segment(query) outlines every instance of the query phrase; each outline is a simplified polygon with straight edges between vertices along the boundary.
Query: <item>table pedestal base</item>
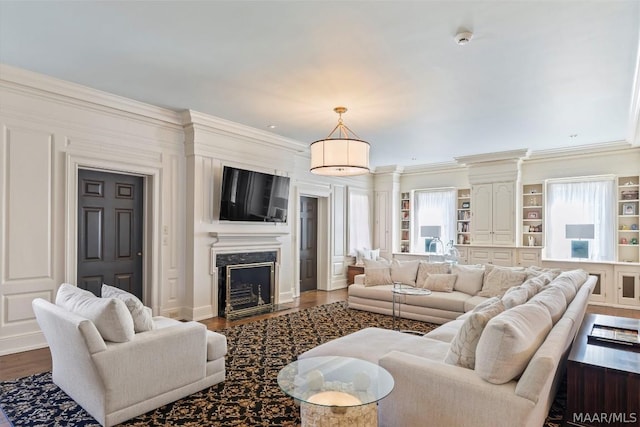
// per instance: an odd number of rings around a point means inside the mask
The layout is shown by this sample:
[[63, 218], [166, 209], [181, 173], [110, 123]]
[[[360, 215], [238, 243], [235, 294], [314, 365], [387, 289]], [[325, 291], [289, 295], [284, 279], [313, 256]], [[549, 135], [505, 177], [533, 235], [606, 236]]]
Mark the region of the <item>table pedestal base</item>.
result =
[[302, 427], [378, 427], [377, 403], [373, 403], [365, 405], [348, 407], [333, 407], [317, 405], [301, 402], [301, 411]]

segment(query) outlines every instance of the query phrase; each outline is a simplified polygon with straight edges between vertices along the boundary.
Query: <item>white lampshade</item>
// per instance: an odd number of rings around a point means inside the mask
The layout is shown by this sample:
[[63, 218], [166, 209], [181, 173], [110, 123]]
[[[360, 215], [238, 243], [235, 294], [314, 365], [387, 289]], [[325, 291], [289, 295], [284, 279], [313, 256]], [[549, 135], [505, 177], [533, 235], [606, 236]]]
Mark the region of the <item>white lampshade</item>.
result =
[[439, 226], [421, 226], [420, 229], [420, 236], [423, 237], [427, 237], [440, 238], [441, 234], [441, 227]]
[[[338, 123], [331, 133], [325, 138], [314, 142], [310, 145], [311, 160], [310, 165], [310, 171], [315, 174], [330, 176], [351, 176], [365, 174], [369, 172], [369, 152], [370, 146], [368, 142], [349, 135], [356, 135], [343, 123], [342, 116], [347, 110], [345, 107], [337, 107], [333, 110], [339, 114], [339, 118]], [[331, 136], [337, 133], [336, 138]]]
[[370, 145], [365, 141], [354, 139], [324, 139], [312, 143], [310, 147], [311, 157], [310, 172], [320, 175], [341, 176], [350, 176], [364, 174], [369, 172], [369, 153]]
[[594, 224], [566, 224], [565, 234], [567, 239], [594, 239]]

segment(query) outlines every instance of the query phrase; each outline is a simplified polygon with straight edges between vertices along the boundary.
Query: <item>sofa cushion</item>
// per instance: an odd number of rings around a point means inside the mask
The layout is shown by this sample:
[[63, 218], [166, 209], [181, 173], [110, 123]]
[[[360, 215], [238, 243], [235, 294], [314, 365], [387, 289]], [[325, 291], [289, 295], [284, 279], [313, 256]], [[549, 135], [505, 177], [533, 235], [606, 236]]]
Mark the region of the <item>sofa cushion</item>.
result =
[[547, 287], [528, 301], [531, 303], [536, 303], [541, 305], [547, 309], [554, 325], [563, 315], [567, 307], [566, 299], [562, 291], [557, 287]]
[[464, 322], [464, 319], [456, 319], [443, 324], [423, 336], [440, 341], [450, 343], [453, 339]]
[[431, 294], [426, 296], [422, 295], [406, 295], [405, 303], [409, 305], [427, 307], [442, 310], [463, 313], [465, 301], [471, 297], [467, 294], [458, 291], [448, 292], [443, 292], [433, 291]]
[[453, 274], [430, 274], [428, 277], [424, 286], [425, 288], [433, 291], [446, 292], [452, 292], [454, 288], [454, 285], [457, 279], [457, 275]]
[[518, 271], [511, 268], [492, 266], [485, 275], [482, 289], [477, 295], [488, 297], [501, 296], [510, 288], [522, 284], [526, 278], [526, 272], [523, 270]]
[[[465, 312], [469, 312], [475, 309], [475, 308], [492, 298], [490, 298], [478, 296], [477, 295], [469, 298], [464, 302], [464, 310]], [[494, 297], [498, 300], [500, 298]]]
[[488, 322], [477, 345], [475, 371], [479, 376], [490, 383], [501, 384], [511, 381], [522, 374], [534, 353], [539, 347], [552, 327], [552, 322], [548, 311], [539, 304], [522, 304], [499, 314]]
[[[374, 300], [387, 301], [393, 301], [393, 295], [391, 291], [394, 285], [390, 284], [388, 285], [368, 286], [357, 284], [351, 284], [348, 289], [348, 295], [351, 296]], [[404, 295], [396, 295], [396, 302], [400, 303], [404, 301]]]
[[482, 289], [484, 274], [484, 266], [480, 265], [455, 265], [451, 267], [451, 272], [458, 275], [454, 288], [455, 290], [466, 293], [470, 295], [475, 295]]
[[567, 305], [569, 305], [575, 296], [576, 294], [576, 290], [574, 286], [571, 282], [560, 279], [560, 281], [558, 278], [548, 285], [547, 288], [555, 288], [560, 290], [564, 296]]
[[134, 295], [119, 288], [103, 284], [101, 290], [101, 296], [104, 298], [116, 298], [122, 300], [126, 305], [132, 317], [134, 324], [134, 331], [137, 333], [154, 329], [154, 323], [152, 319], [152, 312], [149, 307], [145, 307], [141, 301]]
[[207, 361], [219, 359], [225, 356], [227, 352], [227, 341], [226, 336], [216, 332], [208, 330], [206, 335], [207, 339]]
[[491, 319], [505, 310], [505, 306], [501, 300], [496, 300], [492, 304], [486, 305], [482, 308], [476, 311], [475, 310], [466, 318], [451, 342], [451, 345], [445, 358], [446, 363], [472, 369], [475, 367], [476, 349], [481, 336], [482, 332], [487, 324]]
[[424, 261], [420, 261], [417, 275], [416, 284], [417, 286], [424, 287], [427, 279], [430, 274], [448, 274], [450, 269], [449, 264], [443, 263], [431, 263]]
[[521, 304], [523, 304], [528, 301], [529, 295], [529, 290], [523, 285], [521, 285], [508, 289], [502, 298], [503, 304], [504, 302], [505, 309], [509, 309]]
[[416, 280], [418, 269], [420, 262], [419, 260], [405, 261], [401, 261], [394, 259], [391, 264], [391, 278], [392, 282], [396, 282], [406, 284], [412, 286], [416, 286]]
[[387, 260], [368, 260], [364, 259], [365, 277], [365, 286], [371, 286], [388, 284], [392, 284], [390, 264]]
[[589, 273], [582, 269], [576, 269], [574, 270], [566, 271], [559, 274], [556, 278], [557, 279], [565, 280], [573, 284], [576, 290], [577, 291], [586, 281], [588, 277]]
[[121, 300], [114, 298], [98, 298], [92, 293], [81, 289], [76, 286], [64, 283], [60, 287], [56, 296], [56, 305], [88, 319], [92, 321], [105, 341], [120, 342], [126, 342], [131, 340], [135, 335], [133, 320], [125, 303]]
[[545, 268], [537, 266], [530, 266], [525, 269], [527, 275], [527, 279], [538, 276], [545, 275], [549, 277], [549, 280], [552, 280], [560, 274], [563, 270], [556, 268]]

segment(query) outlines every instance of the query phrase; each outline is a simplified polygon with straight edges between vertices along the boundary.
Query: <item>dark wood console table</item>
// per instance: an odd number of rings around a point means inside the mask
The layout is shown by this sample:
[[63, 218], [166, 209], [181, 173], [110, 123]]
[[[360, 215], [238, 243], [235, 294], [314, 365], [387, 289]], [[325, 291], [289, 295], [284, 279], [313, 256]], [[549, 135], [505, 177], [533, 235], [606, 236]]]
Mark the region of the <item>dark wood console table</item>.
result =
[[640, 330], [640, 320], [595, 314], [586, 314], [569, 355], [567, 363], [567, 405], [564, 420], [565, 426], [627, 426], [640, 424], [640, 352], [619, 346], [588, 343], [588, 336], [592, 331], [594, 324], [618, 328]]
[[364, 266], [349, 265], [348, 267], [347, 274], [347, 285], [350, 285], [354, 283], [354, 277], [359, 274], [363, 274], [364, 272]]

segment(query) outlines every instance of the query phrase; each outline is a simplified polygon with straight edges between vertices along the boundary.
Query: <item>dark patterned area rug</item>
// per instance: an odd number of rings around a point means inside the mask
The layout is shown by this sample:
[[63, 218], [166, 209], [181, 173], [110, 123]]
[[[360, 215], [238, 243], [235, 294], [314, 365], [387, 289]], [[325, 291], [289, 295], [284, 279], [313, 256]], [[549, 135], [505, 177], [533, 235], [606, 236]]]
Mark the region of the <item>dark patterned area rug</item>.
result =
[[[346, 308], [346, 302], [338, 302], [222, 330], [227, 337], [229, 349], [226, 360], [227, 376], [224, 382], [125, 422], [125, 426], [299, 426], [299, 408], [280, 389], [276, 380], [279, 370], [292, 361], [301, 353], [327, 341], [370, 326], [392, 328], [392, 317]], [[50, 373], [43, 373], [12, 381], [0, 383], [0, 404], [15, 426], [98, 426], [100, 425], [52, 382]], [[544, 427], [558, 427], [561, 423], [565, 392], [560, 390]], [[428, 332], [438, 325], [409, 320], [401, 320], [399, 327], [406, 329]], [[496, 420], [496, 426], [508, 425], [508, 420]]]

